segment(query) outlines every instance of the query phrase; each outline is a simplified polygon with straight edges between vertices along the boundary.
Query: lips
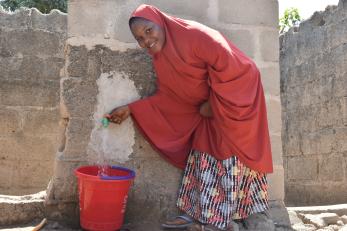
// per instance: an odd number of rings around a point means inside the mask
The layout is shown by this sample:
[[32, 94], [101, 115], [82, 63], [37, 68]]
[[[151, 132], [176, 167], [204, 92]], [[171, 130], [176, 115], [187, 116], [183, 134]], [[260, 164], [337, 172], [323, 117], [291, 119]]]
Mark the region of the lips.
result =
[[148, 47], [150, 50], [154, 45], [155, 47], [156, 42], [151, 43]]

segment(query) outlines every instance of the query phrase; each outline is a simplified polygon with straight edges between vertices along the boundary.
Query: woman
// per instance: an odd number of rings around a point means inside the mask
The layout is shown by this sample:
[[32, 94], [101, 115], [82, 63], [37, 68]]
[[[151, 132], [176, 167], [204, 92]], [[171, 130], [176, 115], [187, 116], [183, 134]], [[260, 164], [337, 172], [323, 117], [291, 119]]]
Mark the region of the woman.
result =
[[111, 121], [119, 124], [130, 115], [144, 135], [163, 157], [174, 165], [185, 170], [176, 206], [185, 214], [163, 224], [163, 228], [182, 228], [187, 227], [191, 230], [223, 230], [228, 229], [233, 219], [244, 219], [253, 213], [262, 212], [268, 209], [266, 173], [272, 172], [272, 161], [264, 96], [259, 72], [255, 64], [227, 39], [217, 31], [196, 22], [172, 17], [149, 5], [141, 5], [133, 13], [129, 21], [131, 32], [141, 47], [147, 49], [152, 56], [157, 78], [157, 92], [152, 96], [115, 109], [107, 116]]

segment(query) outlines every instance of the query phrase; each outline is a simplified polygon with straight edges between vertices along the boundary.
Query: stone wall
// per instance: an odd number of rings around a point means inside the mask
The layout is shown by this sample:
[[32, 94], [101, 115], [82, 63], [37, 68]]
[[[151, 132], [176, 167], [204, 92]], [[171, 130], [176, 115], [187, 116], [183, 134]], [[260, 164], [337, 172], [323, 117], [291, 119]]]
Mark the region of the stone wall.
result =
[[67, 16], [55, 10], [48, 15], [43, 15], [34, 9], [26, 9], [11, 14], [7, 13], [0, 8], [0, 119], [0, 194], [22, 195], [45, 190], [53, 173], [53, 161], [58, 145], [59, 102], [60, 76], [60, 70], [64, 65], [64, 46], [66, 35]]
[[345, 203], [347, 199], [347, 87], [347, 0], [340, 0], [339, 5], [327, 8], [325, 12], [317, 12], [309, 19], [301, 23], [299, 28], [293, 28], [281, 37], [281, 52], [280, 56], [281, 76], [281, 89], [283, 124], [283, 144], [285, 175], [286, 205], [311, 205]]
[[[111, 125], [107, 130], [98, 128], [101, 115], [117, 106], [128, 103], [152, 93], [155, 88], [154, 83], [155, 79], [150, 58], [145, 52], [139, 49], [128, 28], [128, 16], [141, 3], [153, 4], [170, 14], [189, 19], [197, 20], [221, 31], [247, 54], [255, 60], [261, 71], [266, 94], [275, 168], [275, 173], [270, 175], [270, 196], [274, 203], [275, 208], [281, 209], [281, 202], [284, 198], [281, 132], [281, 118], [279, 84], [278, 43], [278, 4], [277, 0], [237, 1], [224, 0], [182, 1], [152, 1], [76, 0], [69, 0], [68, 35], [65, 66], [61, 86], [61, 116], [65, 123], [64, 145], [56, 157], [54, 175], [48, 190], [47, 205], [52, 209], [51, 218], [75, 222], [78, 214], [76, 181], [73, 171], [77, 166], [98, 162], [94, 157], [102, 153], [107, 162], [130, 167], [138, 173], [130, 194], [127, 211], [127, 220], [136, 225], [142, 222], [153, 222], [157, 226], [159, 221], [176, 215], [175, 203], [177, 191], [180, 183], [181, 172], [160, 158], [134, 127], [130, 119], [120, 125]], [[134, 230], [155, 230], [152, 228], [146, 229], [142, 227]], [[103, 139], [103, 146], [99, 141]]]

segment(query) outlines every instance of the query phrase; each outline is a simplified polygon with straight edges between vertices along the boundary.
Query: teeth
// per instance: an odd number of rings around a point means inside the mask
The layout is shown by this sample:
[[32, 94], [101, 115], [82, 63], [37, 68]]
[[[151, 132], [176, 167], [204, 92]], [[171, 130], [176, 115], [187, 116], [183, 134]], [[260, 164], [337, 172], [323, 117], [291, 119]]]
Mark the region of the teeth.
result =
[[155, 42], [153, 43], [148, 47], [151, 48], [155, 45]]

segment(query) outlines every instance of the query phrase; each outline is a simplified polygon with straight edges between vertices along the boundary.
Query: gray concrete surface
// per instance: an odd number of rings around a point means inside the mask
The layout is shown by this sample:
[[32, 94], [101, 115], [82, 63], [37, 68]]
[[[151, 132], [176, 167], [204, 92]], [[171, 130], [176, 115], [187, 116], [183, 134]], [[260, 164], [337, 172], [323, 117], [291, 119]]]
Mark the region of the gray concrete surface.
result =
[[43, 15], [35, 9], [24, 9], [11, 14], [4, 11], [0, 7], [0, 120], [0, 194], [19, 195], [34, 193], [45, 190], [50, 179], [53, 174], [53, 162], [58, 145], [59, 133], [60, 71], [64, 65], [64, 46], [67, 34], [67, 15], [54, 11], [47, 15]]
[[340, 0], [339, 5], [327, 8], [324, 12], [317, 12], [309, 19], [301, 23], [298, 29], [293, 28], [287, 33], [281, 36], [281, 90], [283, 123], [282, 127], [285, 174], [286, 204], [295, 206], [345, 203], [347, 199], [347, 161], [346, 156], [347, 122], [347, 45], [347, 4], [346, 0]]

